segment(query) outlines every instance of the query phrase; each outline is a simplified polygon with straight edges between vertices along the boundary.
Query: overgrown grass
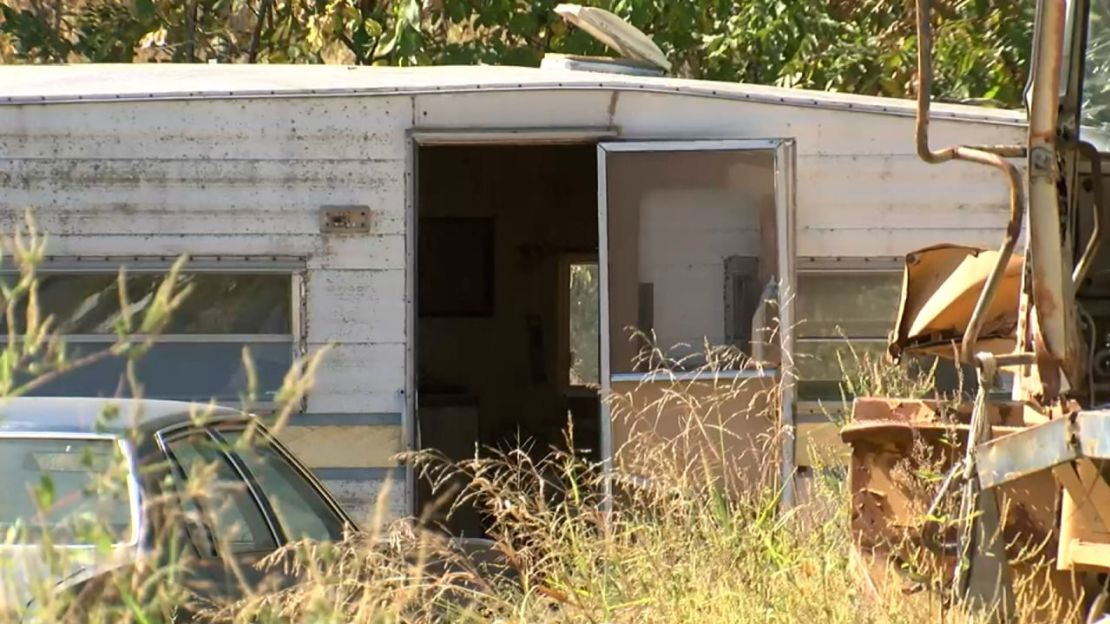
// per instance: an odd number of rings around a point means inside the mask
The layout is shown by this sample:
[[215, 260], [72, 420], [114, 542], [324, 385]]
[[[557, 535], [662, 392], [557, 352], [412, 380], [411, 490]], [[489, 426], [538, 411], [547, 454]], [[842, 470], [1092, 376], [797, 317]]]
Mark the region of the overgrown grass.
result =
[[[908, 600], [901, 583], [868, 584], [847, 528], [849, 511], [843, 481], [822, 482], [809, 490], [809, 498], [788, 511], [780, 509], [781, 485], [776, 465], [782, 433], [763, 415], [776, 387], [745, 377], [727, 377], [723, 372], [758, 365], [718, 353], [704, 359], [701, 380], [666, 380], [667, 369], [655, 368], [657, 392], [646, 405], [635, 400], [639, 388], [611, 399], [617, 417], [654, 425], [663, 417], [682, 423], [662, 444], [654, 427], [626, 426], [629, 436], [619, 450], [610, 484], [599, 467], [572, 450], [554, 449], [539, 461], [527, 450], [491, 451], [486, 456], [452, 464], [430, 454], [409, 457], [426, 477], [443, 484], [461, 481], [467, 484], [454, 504], [475, 506], [484, 513], [503, 572], [484, 571], [473, 562], [456, 564], [450, 574], [426, 575], [417, 567], [397, 569], [407, 553], [441, 551], [446, 544], [421, 533], [406, 533], [387, 560], [362, 537], [321, 556], [301, 558], [314, 582], [278, 596], [258, 596], [225, 609], [223, 615], [262, 614], [284, 621], [373, 622], [478, 621], [521, 622], [875, 622], [966, 621], [965, 615], [947, 610], [940, 599], [924, 592]], [[747, 446], [749, 458], [728, 450]], [[613, 491], [611, 510], [605, 492]]]
[[907, 399], [938, 398], [936, 388], [936, 372], [940, 361], [935, 359], [929, 364], [912, 366], [908, 364], [895, 365], [884, 355], [878, 355], [858, 349], [845, 337], [846, 353], [837, 352], [837, 362], [842, 372], [841, 383], [841, 394], [843, 402], [848, 405], [854, 397], [894, 397]]
[[[784, 510], [778, 450], [786, 434], [767, 414], [774, 413], [776, 386], [758, 376], [728, 376], [723, 372], [760, 368], [733, 351], [707, 352], [694, 379], [672, 377], [673, 362], [651, 355], [652, 395], [642, 385], [609, 398], [624, 433], [611, 474], [572, 446], [569, 425], [565, 444], [539, 459], [525, 449], [490, 451], [482, 457], [452, 464], [427, 453], [408, 457], [426, 477], [441, 483], [464, 482], [455, 505], [471, 504], [485, 514], [492, 552], [467, 550], [411, 519], [389, 519], [390, 488], [382, 488], [374, 516], [363, 520], [363, 530], [337, 543], [296, 542], [260, 562], [260, 569], [296, 573], [302, 582], [292, 587], [248, 584], [239, 560], [224, 556], [220, 562], [229, 578], [242, 580], [242, 597], [223, 600], [217, 592], [191, 591], [181, 581], [199, 560], [180, 533], [158, 536], [158, 551], [73, 593], [59, 591], [53, 579], [89, 557], [110, 557], [119, 549], [106, 534], [91, 531], [86, 552], [54, 547], [26, 532], [10, 530], [0, 548], [36, 542], [47, 552], [48, 572], [30, 587], [40, 621], [165, 622], [187, 614], [202, 621], [359, 623], [480, 622], [705, 622], [874, 622], [967, 621], [928, 591], [906, 596], [904, 583], [872, 583], [849, 532], [849, 500], [843, 479], [814, 480], [797, 505]], [[19, 289], [3, 291], [13, 333], [14, 309], [24, 307], [27, 332], [48, 349], [7, 354], [6, 380], [26, 373], [59, 374], [69, 369], [62, 338], [51, 331], [50, 319], [37, 320], [35, 263], [43, 256], [38, 242], [28, 251], [11, 243], [22, 271]], [[282, 427], [311, 387], [319, 356], [298, 363], [287, 377], [274, 427]], [[113, 357], [141, 358], [142, 349], [131, 351], [130, 333], [155, 334], [181, 297], [169, 290], [155, 320], [122, 321]], [[224, 494], [198, 473], [187, 490], [168, 494], [179, 509], [184, 501], [199, 501], [211, 512]], [[877, 384], [856, 382], [855, 391], [892, 390], [888, 372], [865, 365]], [[91, 487], [104, 496], [119, 495], [119, 475], [109, 470]], [[5, 595], [13, 590], [10, 568], [0, 567]], [[0, 608], [0, 622], [14, 621], [14, 612]], [[142, 501], [153, 508], [168, 501], [155, 498]], [[664, 420], [672, 429], [663, 437], [658, 430]], [[53, 502], [44, 492], [40, 504], [47, 509]], [[207, 410], [197, 409], [196, 421], [203, 422]], [[877, 569], [898, 575], [881, 561]], [[16, 385], [2, 387], [11, 396]]]

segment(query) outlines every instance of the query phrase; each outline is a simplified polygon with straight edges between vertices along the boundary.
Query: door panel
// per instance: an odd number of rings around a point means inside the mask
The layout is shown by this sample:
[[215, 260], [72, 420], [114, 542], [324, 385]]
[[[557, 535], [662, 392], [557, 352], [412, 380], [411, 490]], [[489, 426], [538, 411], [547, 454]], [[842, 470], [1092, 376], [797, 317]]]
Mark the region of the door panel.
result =
[[[714, 405], [700, 420], [716, 420], [729, 439], [708, 446], [728, 449], [715, 468], [748, 483], [779, 449], [758, 447], [777, 421], [792, 422], [792, 377], [786, 369], [791, 359], [779, 355], [789, 351], [793, 262], [792, 143], [781, 141], [708, 141], [648, 141], [599, 144], [599, 222], [602, 300], [601, 383], [614, 400], [604, 419], [601, 445], [604, 456], [622, 464], [620, 449], [633, 437], [652, 445], [685, 446], [685, 452], [696, 452], [707, 439], [696, 443], [683, 433], [693, 411], [680, 401], [667, 404], [677, 392], [700, 397], [701, 405]], [[781, 403], [781, 413], [768, 411]], [[668, 373], [645, 376], [650, 370]]]
[[[659, 471], [661, 462], [664, 471], [697, 466], [685, 474], [689, 485], [706, 485], [702, 478], [709, 474], [720, 489], [734, 495], [749, 493], [761, 484], [772, 485], [777, 478], [778, 466], [765, 460], [776, 455], [773, 446], [776, 414], [771, 408], [775, 400], [776, 377], [753, 375], [659, 378], [647, 383], [627, 375], [617, 375], [612, 382], [612, 398], [609, 404], [618, 466], [626, 474], [651, 475]], [[637, 452], [621, 451], [625, 444]]]

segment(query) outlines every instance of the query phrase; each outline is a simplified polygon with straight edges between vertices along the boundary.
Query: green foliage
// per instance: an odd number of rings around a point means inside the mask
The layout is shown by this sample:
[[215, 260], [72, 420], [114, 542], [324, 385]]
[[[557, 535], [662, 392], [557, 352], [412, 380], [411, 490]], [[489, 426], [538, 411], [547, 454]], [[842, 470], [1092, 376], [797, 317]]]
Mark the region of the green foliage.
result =
[[1085, 72], [1084, 99], [1082, 106], [1084, 124], [1106, 131], [1110, 125], [1110, 2], [1102, 0], [1091, 3], [1089, 34]]
[[600, 334], [599, 323], [599, 293], [598, 289], [599, 273], [597, 264], [578, 263], [570, 265], [569, 280], [569, 334], [571, 355], [570, 368], [570, 384], [575, 385], [595, 385], [599, 383], [599, 351], [597, 338]]
[[[581, 31], [565, 24], [554, 12], [555, 0], [126, 0], [6, 0], [0, 4], [0, 60], [7, 62], [151, 61], [204, 62], [342, 63], [408, 66], [420, 64], [474, 64], [537, 65], [544, 53], [609, 54], [600, 44]], [[912, 94], [915, 45], [912, 1], [716, 0], [599, 0], [591, 3], [613, 11], [651, 35], [672, 61], [679, 76], [904, 97]], [[944, 0], [937, 2], [936, 96], [949, 99], [988, 98], [1013, 107], [1020, 103], [1030, 45], [1033, 3], [996, 0]]]

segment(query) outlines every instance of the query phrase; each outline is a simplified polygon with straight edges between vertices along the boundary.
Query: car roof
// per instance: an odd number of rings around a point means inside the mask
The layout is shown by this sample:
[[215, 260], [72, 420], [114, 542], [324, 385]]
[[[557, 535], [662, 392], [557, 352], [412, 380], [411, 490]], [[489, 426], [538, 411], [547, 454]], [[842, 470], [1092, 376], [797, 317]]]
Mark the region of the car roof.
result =
[[208, 418], [248, 418], [241, 412], [230, 408], [188, 402], [140, 399], [61, 397], [20, 397], [0, 399], [0, 435], [10, 432], [33, 433], [102, 433], [119, 435], [129, 431], [153, 431], [178, 424], [188, 423], [195, 417], [204, 416]]

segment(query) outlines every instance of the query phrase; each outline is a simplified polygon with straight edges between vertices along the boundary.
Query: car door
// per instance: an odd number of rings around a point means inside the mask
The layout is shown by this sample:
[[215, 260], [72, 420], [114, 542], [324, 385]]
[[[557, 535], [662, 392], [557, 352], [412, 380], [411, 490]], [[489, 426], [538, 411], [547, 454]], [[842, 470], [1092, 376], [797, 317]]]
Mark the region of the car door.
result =
[[163, 436], [161, 445], [172, 466], [179, 514], [198, 557], [188, 566], [187, 577], [190, 588], [201, 598], [215, 601], [240, 598], [246, 588], [257, 589], [273, 574], [259, 566], [260, 561], [285, 542], [284, 537], [264, 509], [264, 503], [240, 463], [226, 453], [224, 441], [205, 428], [191, 428]]

